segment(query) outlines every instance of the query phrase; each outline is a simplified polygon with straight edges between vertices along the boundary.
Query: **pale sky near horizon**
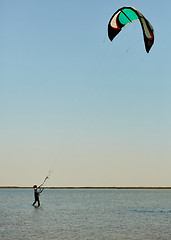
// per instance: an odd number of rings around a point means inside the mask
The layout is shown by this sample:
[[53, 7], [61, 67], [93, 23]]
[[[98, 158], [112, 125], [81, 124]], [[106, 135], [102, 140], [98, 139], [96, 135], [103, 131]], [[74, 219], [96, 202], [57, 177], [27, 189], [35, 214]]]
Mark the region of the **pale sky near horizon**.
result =
[[[31, 186], [42, 182], [51, 169], [51, 175], [45, 186], [171, 186], [171, 160], [171, 68], [170, 63], [171, 41], [170, 18], [171, 1], [141, 0], [132, 1], [122, 0], [89, 0], [85, 1], [79, 0], [35, 0], [0, 0], [0, 133], [0, 186], [16, 185], [21, 186]], [[138, 9], [153, 25], [155, 33], [155, 42], [149, 54], [146, 53], [140, 23], [136, 21], [126, 26], [112, 42], [107, 37], [107, 26], [111, 17], [116, 10], [124, 6], [132, 6]]]

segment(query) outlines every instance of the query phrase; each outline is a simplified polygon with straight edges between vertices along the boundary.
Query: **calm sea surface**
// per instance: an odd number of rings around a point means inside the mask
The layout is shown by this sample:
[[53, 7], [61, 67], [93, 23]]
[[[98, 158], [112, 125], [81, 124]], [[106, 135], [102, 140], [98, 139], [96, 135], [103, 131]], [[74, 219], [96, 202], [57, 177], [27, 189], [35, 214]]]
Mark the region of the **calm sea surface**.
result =
[[40, 196], [41, 204], [39, 208], [32, 207], [33, 197], [33, 190], [29, 189], [0, 189], [0, 239], [32, 239], [54, 239], [77, 240], [100, 240], [105, 239], [109, 240], [148, 239], [150, 240], [165, 239], [171, 240], [171, 190], [83, 190], [44, 190]]

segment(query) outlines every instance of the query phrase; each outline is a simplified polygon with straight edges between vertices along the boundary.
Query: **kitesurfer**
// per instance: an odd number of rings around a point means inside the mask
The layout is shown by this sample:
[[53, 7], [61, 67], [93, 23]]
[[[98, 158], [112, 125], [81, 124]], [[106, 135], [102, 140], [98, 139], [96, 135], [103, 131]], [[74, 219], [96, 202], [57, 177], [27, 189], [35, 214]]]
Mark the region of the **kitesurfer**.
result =
[[38, 185], [35, 185], [33, 186], [34, 190], [34, 194], [35, 200], [33, 204], [32, 203], [33, 207], [36, 203], [37, 202], [38, 202], [38, 206], [40, 206], [39, 194], [44, 190], [39, 187], [36, 186]]

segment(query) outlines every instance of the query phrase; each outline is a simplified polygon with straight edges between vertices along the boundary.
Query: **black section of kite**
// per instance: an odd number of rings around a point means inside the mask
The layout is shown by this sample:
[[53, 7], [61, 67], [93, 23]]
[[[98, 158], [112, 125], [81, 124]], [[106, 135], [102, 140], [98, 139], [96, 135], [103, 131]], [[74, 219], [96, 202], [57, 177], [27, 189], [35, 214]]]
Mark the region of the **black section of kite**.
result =
[[136, 9], [132, 7], [122, 7], [115, 12], [111, 18], [108, 25], [108, 36], [111, 41], [115, 38], [115, 37], [122, 29], [124, 27], [128, 24], [136, 20], [139, 20], [141, 24], [144, 38], [145, 48], [147, 53], [149, 52], [154, 42], [154, 31], [152, 26], [146, 18]]

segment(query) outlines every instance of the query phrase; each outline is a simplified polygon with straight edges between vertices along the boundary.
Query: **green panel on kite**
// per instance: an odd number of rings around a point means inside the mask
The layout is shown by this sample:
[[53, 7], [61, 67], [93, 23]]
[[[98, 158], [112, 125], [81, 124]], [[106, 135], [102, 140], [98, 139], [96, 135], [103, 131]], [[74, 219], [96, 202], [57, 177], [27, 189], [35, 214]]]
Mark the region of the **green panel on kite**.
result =
[[123, 9], [119, 15], [119, 20], [122, 25], [125, 25], [133, 21], [138, 19], [138, 16], [137, 15], [133, 10], [129, 9]]

